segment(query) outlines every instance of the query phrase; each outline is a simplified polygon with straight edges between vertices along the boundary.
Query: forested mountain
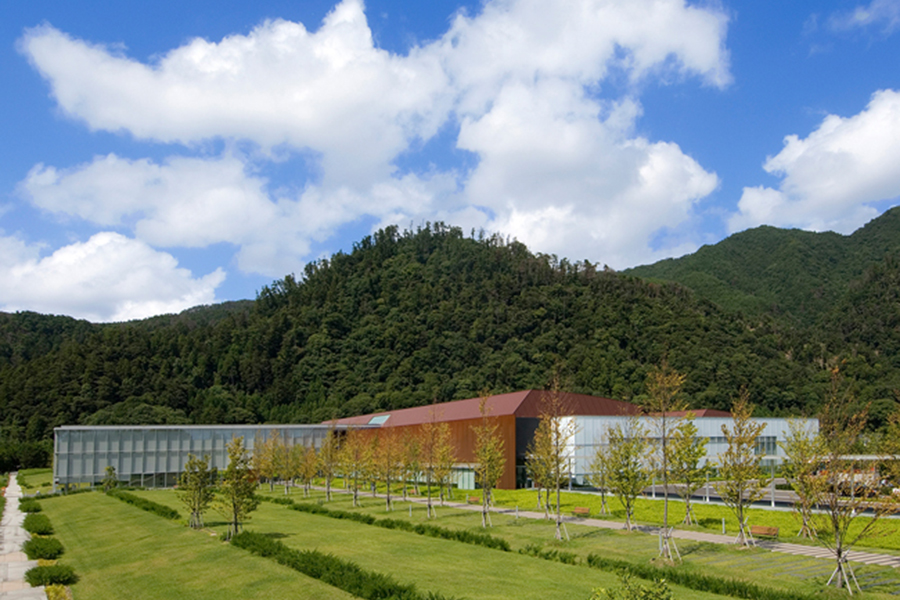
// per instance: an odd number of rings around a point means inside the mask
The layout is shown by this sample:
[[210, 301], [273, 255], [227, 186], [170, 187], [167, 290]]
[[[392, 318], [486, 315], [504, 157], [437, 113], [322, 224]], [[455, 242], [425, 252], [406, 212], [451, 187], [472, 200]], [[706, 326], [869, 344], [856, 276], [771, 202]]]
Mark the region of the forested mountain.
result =
[[[891, 409], [898, 381], [898, 265], [890, 260], [867, 272], [826, 314], [829, 331], [797, 328], [757, 313], [749, 318], [719, 307], [678, 284], [655, 282], [529, 252], [524, 245], [495, 236], [466, 237], [459, 229], [436, 225], [405, 233], [390, 227], [360, 241], [351, 252], [308, 265], [301, 277], [287, 277], [261, 289], [255, 302], [229, 303], [141, 321], [104, 325], [27, 313], [0, 316], [0, 443], [35, 443], [52, 435], [52, 427], [63, 424], [168, 423], [318, 422], [328, 418], [476, 396], [483, 390], [498, 392], [547, 387], [554, 369], [561, 369], [571, 391], [628, 399], [640, 396], [647, 371], [664, 360], [687, 377], [685, 392], [694, 407], [727, 408], [742, 386], [747, 386], [760, 414], [813, 414], [827, 391], [830, 368], [840, 363], [860, 401], [876, 403], [878, 419]], [[811, 235], [824, 248], [837, 247], [832, 237]], [[878, 308], [893, 301], [890, 315]], [[791, 239], [808, 239], [794, 231]]]
[[649, 279], [678, 282], [727, 310], [740, 311], [749, 316], [768, 314], [793, 325], [813, 326], [845, 295], [852, 281], [861, 277], [868, 267], [890, 255], [900, 255], [900, 207], [895, 207], [847, 237], [831, 232], [818, 233], [798, 230], [786, 230], [765, 226], [738, 233], [714, 245], [704, 246], [694, 254], [631, 269], [625, 273]]

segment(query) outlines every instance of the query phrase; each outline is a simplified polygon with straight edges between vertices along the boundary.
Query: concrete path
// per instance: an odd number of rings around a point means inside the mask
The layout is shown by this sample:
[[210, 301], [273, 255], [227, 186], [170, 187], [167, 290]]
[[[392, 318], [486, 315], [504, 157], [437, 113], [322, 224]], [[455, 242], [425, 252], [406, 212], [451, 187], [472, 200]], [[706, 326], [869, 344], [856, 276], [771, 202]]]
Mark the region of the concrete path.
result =
[[25, 515], [18, 510], [19, 499], [22, 495], [20, 487], [16, 481], [16, 473], [11, 473], [9, 482], [5, 492], [6, 504], [0, 523], [0, 600], [48, 600], [43, 587], [32, 588], [24, 580], [25, 571], [37, 565], [37, 561], [29, 561], [22, 551], [22, 545], [31, 537], [22, 527]]

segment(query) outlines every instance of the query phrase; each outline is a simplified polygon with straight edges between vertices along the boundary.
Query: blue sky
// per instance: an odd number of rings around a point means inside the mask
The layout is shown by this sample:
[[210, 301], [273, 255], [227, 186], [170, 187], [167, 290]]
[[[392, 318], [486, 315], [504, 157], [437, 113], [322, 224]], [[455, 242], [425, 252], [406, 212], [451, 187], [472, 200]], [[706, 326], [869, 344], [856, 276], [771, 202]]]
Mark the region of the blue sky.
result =
[[0, 5], [0, 311], [31, 310], [103, 321], [139, 318], [225, 300], [252, 298], [260, 286], [341, 249], [383, 225], [415, 226], [432, 220], [505, 234], [540, 252], [624, 268], [690, 252], [758, 224], [849, 233], [897, 203], [900, 196], [900, 0], [793, 2], [630, 0], [434, 2], [297, 2], [94, 2], [87, 12], [80, 3], [44, 1]]

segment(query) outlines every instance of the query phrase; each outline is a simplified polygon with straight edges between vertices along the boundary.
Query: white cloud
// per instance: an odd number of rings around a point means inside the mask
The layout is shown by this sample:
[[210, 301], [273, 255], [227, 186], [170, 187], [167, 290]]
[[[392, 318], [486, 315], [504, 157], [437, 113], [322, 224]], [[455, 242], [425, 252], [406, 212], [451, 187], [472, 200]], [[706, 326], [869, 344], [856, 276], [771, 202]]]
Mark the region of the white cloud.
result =
[[93, 235], [88, 241], [63, 247], [43, 258], [17, 238], [0, 237], [0, 278], [5, 283], [0, 289], [0, 306], [4, 311], [25, 310], [65, 314], [94, 321], [121, 321], [180, 311], [189, 307], [215, 302], [215, 290], [226, 277], [221, 269], [195, 280], [187, 269], [177, 267], [177, 262], [171, 255], [154, 250], [142, 242], [133, 240], [116, 233], [104, 232]]
[[138, 238], [156, 247], [203, 247], [224, 242], [238, 246], [237, 264], [242, 271], [278, 277], [300, 269], [312, 243], [326, 240], [340, 226], [366, 215], [381, 216], [398, 211], [421, 212], [429, 210], [431, 202], [456, 186], [453, 176], [440, 174], [425, 180], [412, 174], [378, 183], [361, 193], [346, 187], [329, 190], [311, 185], [295, 197], [272, 198], [267, 189], [267, 180], [248, 174], [248, 166], [239, 157], [197, 158], [173, 157], [160, 164], [147, 160], [129, 160], [110, 154], [73, 168], [62, 170], [40, 164], [34, 167], [20, 186], [22, 193], [35, 205], [51, 213], [77, 217], [101, 226], [131, 226]]
[[216, 43], [197, 38], [163, 56], [153, 65], [144, 64], [105, 47], [89, 44], [46, 26], [27, 31], [19, 46], [51, 86], [53, 95], [64, 111], [93, 129], [128, 132], [141, 139], [190, 144], [212, 138], [246, 139], [268, 148], [282, 144], [319, 151], [325, 180], [346, 185], [365, 184], [390, 174], [390, 162], [416, 136], [429, 137], [446, 117], [449, 104], [445, 75], [435, 56], [416, 51], [402, 58], [374, 47], [360, 0], [344, 0], [326, 18], [318, 32], [310, 33], [302, 24], [279, 20], [264, 22], [247, 35], [231, 35]]
[[[20, 41], [20, 49], [46, 80], [61, 110], [95, 130], [121, 131], [146, 140], [182, 144], [189, 150], [209, 139], [255, 142], [264, 151], [252, 161], [267, 161], [274, 148], [298, 149], [317, 157], [319, 178], [295, 183], [300, 192], [274, 195], [244, 157], [171, 158], [161, 163], [107, 156], [68, 170], [38, 164], [21, 186], [34, 203], [50, 212], [78, 217], [104, 227], [133, 227], [135, 237], [157, 247], [200, 247], [224, 241], [237, 245], [237, 263], [242, 270], [276, 276], [299, 269], [314, 243], [327, 242], [341, 227], [367, 217], [381, 224], [442, 220], [473, 227], [482, 226], [516, 236], [537, 250], [624, 266], [659, 256], [652, 243], [660, 230], [688, 223], [695, 204], [714, 189], [719, 181], [672, 142], [648, 140], [633, 133], [642, 108], [635, 96], [648, 81], [668, 83], [691, 76], [718, 88], [730, 82], [726, 16], [718, 8], [690, 5], [684, 0], [574, 0], [550, 4], [536, 0], [492, 0], [475, 16], [457, 15], [446, 34], [401, 56], [376, 48], [360, 0], [342, 0], [314, 33], [298, 22], [266, 21], [246, 35], [231, 35], [217, 42], [195, 39], [147, 64], [110, 48], [78, 40], [49, 26], [32, 29]], [[421, 175], [400, 172], [393, 163], [448, 124], [460, 126], [457, 147], [477, 154], [477, 167], [463, 175], [442, 164]], [[604, 84], [611, 73], [633, 84], [625, 97], [610, 94]]]
[[766, 171], [782, 178], [778, 189], [759, 187], [745, 189], [739, 204], [739, 212], [732, 216], [729, 224], [732, 231], [763, 224], [798, 227], [815, 230], [831, 230], [850, 233], [880, 212], [871, 204], [900, 197], [900, 91], [884, 90], [875, 93], [865, 110], [849, 118], [830, 115], [805, 140], [793, 134], [786, 137], [784, 147], [780, 153], [767, 159], [763, 166]]
[[873, 0], [867, 5], [857, 6], [854, 10], [833, 15], [828, 22], [831, 28], [838, 31], [880, 26], [884, 34], [891, 34], [900, 27], [900, 0]]

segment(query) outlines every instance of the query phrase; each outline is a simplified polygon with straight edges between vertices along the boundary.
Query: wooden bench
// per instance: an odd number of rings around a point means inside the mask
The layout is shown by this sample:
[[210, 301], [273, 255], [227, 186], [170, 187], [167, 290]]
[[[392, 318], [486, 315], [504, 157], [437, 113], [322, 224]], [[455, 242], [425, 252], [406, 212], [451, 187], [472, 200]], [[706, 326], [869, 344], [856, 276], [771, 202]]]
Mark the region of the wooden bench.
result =
[[481, 497], [475, 496], [469, 496], [466, 501], [470, 504], [480, 504], [483, 502], [482, 501]]
[[779, 533], [779, 527], [762, 526], [754, 525], [750, 527], [750, 532], [752, 536], [757, 537], [766, 537], [777, 538]]
[[572, 512], [573, 516], [578, 517], [588, 517], [590, 514], [590, 507], [573, 507]]

